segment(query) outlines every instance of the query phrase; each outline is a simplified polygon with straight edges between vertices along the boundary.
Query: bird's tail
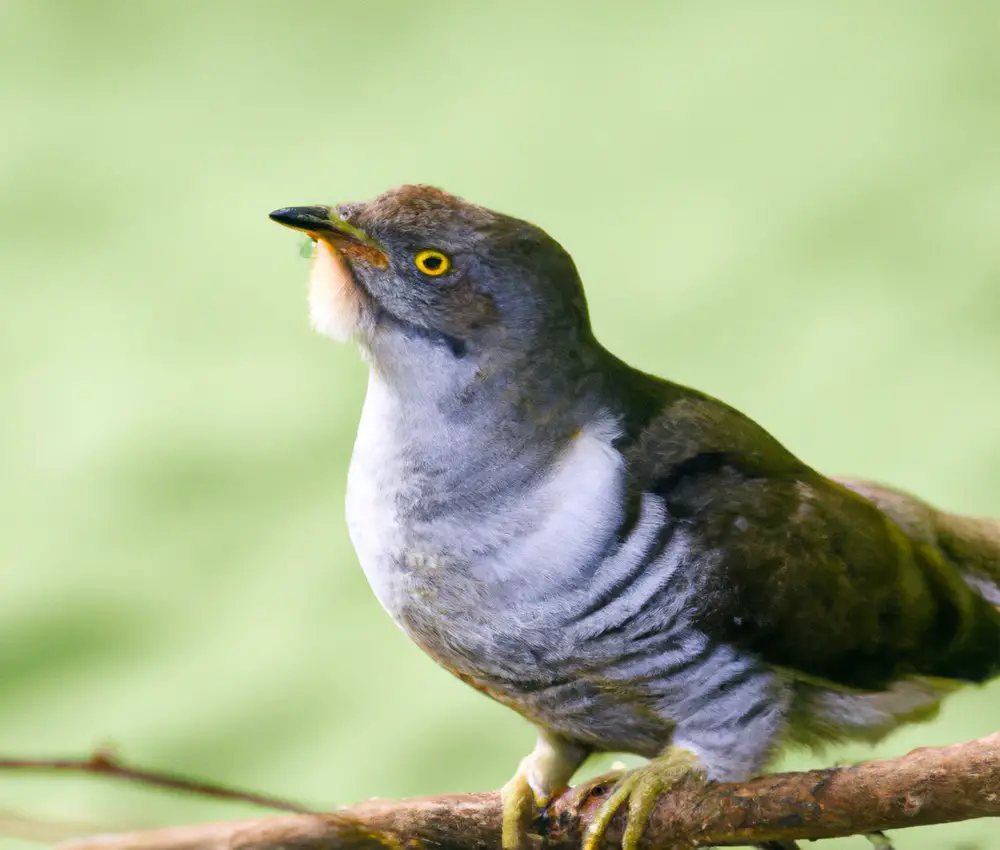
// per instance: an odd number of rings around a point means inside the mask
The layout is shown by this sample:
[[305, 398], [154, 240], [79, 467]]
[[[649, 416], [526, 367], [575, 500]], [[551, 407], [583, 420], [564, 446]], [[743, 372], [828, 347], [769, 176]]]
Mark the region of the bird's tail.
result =
[[837, 481], [875, 504], [915, 541], [935, 546], [959, 572], [967, 584], [979, 593], [989, 602], [1000, 609], [1000, 521], [994, 519], [963, 516], [940, 511], [912, 495], [875, 483], [858, 479], [836, 478]]

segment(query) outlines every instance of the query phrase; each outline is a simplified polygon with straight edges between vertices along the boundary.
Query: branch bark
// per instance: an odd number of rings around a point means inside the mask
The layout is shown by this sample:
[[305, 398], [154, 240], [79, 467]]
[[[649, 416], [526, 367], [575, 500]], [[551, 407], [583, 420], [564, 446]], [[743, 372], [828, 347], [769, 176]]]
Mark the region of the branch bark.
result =
[[[1000, 817], [1000, 732], [979, 740], [949, 747], [919, 749], [899, 758], [823, 770], [768, 775], [744, 784], [707, 784], [689, 780], [663, 796], [653, 814], [643, 840], [643, 848], [683, 848], [836, 837], [984, 817]], [[371, 801], [323, 815], [299, 814], [223, 823], [196, 825], [75, 840], [59, 846], [61, 850], [375, 850], [492, 850], [499, 847], [501, 818], [498, 792], [449, 795], [397, 802]], [[555, 800], [537, 827], [550, 848], [578, 847], [582, 832], [608, 788], [598, 781], [576, 787]], [[609, 844], [618, 845], [626, 816], [620, 811], [607, 834]]]

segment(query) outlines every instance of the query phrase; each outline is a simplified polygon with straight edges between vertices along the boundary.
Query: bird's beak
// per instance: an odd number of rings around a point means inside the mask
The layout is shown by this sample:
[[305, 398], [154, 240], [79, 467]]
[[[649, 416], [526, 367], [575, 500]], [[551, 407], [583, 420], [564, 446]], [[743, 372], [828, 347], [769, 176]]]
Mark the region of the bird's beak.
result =
[[363, 231], [338, 217], [330, 207], [320, 205], [310, 206], [281, 208], [270, 213], [270, 219], [289, 228], [304, 232], [313, 239], [326, 241], [342, 251], [355, 255], [359, 255], [371, 263], [381, 266], [388, 265], [388, 256], [385, 250], [378, 242]]

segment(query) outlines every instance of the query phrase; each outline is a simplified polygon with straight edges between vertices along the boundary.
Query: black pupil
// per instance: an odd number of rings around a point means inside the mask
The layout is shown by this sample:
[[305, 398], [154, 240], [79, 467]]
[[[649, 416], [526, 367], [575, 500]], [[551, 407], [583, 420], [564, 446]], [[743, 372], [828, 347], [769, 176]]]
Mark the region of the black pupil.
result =
[[440, 269], [442, 265], [442, 257], [433, 255], [424, 259], [424, 264], [425, 268], [431, 271], [435, 271]]

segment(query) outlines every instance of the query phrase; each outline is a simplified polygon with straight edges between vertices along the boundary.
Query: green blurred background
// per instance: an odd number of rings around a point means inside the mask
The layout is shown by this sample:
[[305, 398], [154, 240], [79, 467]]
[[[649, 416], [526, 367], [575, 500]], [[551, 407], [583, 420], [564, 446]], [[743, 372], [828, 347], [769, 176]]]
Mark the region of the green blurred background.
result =
[[[311, 334], [303, 305], [306, 268], [293, 235], [266, 220], [279, 205], [364, 199], [400, 182], [428, 182], [542, 224], [574, 254], [585, 278], [599, 335], [632, 363], [711, 392], [746, 410], [817, 467], [891, 481], [957, 510], [1000, 515], [1000, 9], [993, 3], [630, 2], [129, 2], [0, 0], [0, 734], [4, 754], [80, 754], [108, 741], [139, 763], [216, 778], [327, 806], [361, 799], [498, 787], [534, 740], [527, 723], [441, 672], [396, 629], [371, 596], [345, 534], [344, 480], [366, 374], [355, 352]], [[117, 828], [246, 816], [254, 811], [90, 780], [0, 774], [1, 812]], [[896, 734], [879, 753], [970, 738], [1000, 728], [1000, 686], [955, 697], [937, 723]], [[897, 833], [899, 850], [1000, 844], [996, 821]], [[828, 752], [825, 762], [867, 755], [855, 748]], [[802, 753], [787, 763], [812, 766], [823, 760]]]

